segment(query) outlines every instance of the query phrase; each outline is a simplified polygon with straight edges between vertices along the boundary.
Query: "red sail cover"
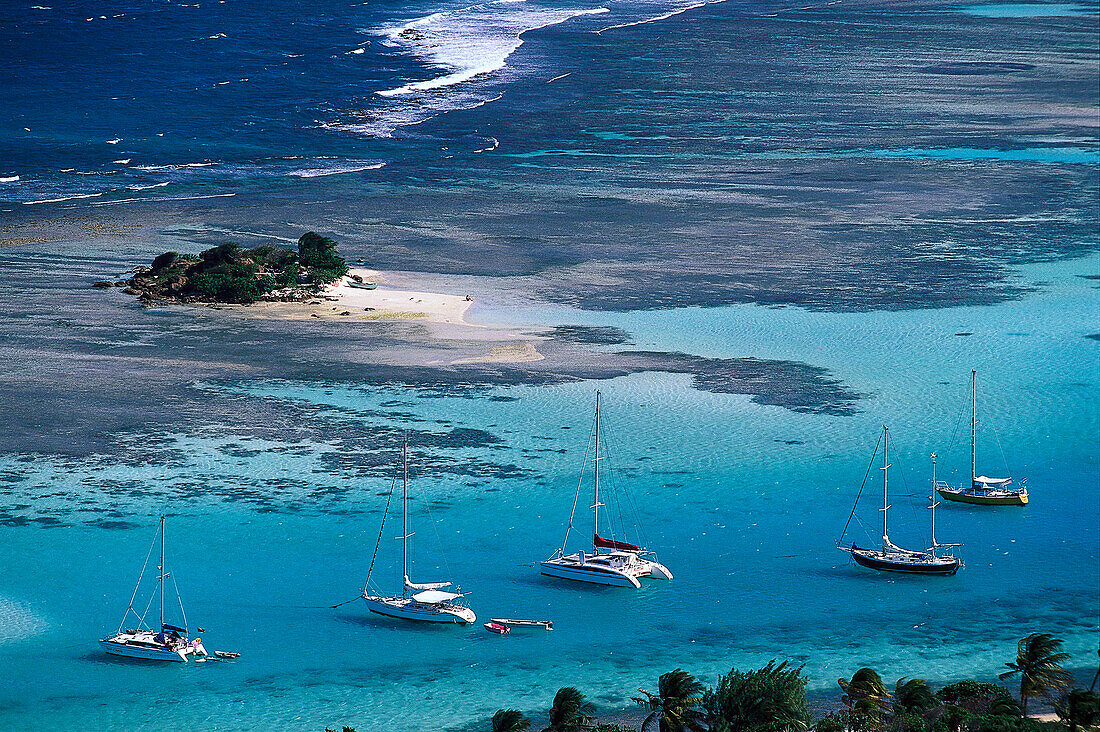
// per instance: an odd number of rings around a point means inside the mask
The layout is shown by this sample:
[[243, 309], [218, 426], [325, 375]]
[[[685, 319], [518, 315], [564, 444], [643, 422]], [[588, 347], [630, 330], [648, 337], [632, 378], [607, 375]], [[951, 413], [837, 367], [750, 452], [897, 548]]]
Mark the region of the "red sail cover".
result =
[[599, 534], [594, 534], [594, 546], [597, 548], [606, 548], [625, 551], [639, 551], [641, 547], [631, 544], [602, 538]]

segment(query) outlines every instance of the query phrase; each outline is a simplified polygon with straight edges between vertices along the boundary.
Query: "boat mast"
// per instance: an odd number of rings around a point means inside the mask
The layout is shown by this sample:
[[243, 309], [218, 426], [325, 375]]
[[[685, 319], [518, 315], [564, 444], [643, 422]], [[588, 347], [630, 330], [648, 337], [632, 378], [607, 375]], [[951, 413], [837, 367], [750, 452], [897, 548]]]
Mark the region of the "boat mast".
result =
[[165, 551], [165, 518], [162, 514], [160, 527], [161, 535], [161, 539], [159, 573], [160, 617], [160, 625], [159, 632], [163, 632], [164, 628], [164, 581]]
[[935, 498], [936, 492], [936, 454], [931, 452], [932, 470], [932, 485], [930, 494], [931, 526], [931, 549], [935, 549], [938, 545], [935, 536], [935, 510], [938, 503]]
[[971, 484], [972, 488], [976, 482], [976, 370], [972, 370], [972, 416], [971, 425], [972, 429], [971, 452], [971, 473], [972, 479]]
[[883, 492], [884, 496], [883, 503], [883, 552], [886, 553], [889, 543], [887, 528], [888, 496], [888, 469], [890, 466], [888, 462], [888, 428], [884, 426], [883, 444], [884, 450], [883, 469]]
[[599, 493], [599, 463], [600, 459], [599, 446], [600, 406], [600, 391], [597, 390], [596, 398], [595, 429], [594, 487], [594, 534], [599, 535], [598, 523]]
[[408, 516], [407, 503], [408, 499], [407, 490], [408, 481], [407, 458], [408, 438], [406, 434], [403, 446], [402, 458], [403, 466], [403, 495], [402, 499], [403, 507], [403, 525], [402, 529], [403, 555], [402, 598], [407, 597], [408, 570], [407, 563]]

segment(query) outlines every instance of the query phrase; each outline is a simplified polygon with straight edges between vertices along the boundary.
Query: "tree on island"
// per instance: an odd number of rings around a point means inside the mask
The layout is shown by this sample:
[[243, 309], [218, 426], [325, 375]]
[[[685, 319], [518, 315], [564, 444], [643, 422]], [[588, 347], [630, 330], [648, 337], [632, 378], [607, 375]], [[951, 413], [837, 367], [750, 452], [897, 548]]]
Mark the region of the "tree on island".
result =
[[542, 732], [578, 732], [586, 729], [592, 725], [593, 706], [587, 702], [584, 695], [574, 687], [565, 687], [557, 690], [549, 716], [550, 723]]
[[1012, 670], [999, 674], [1001, 680], [1020, 674], [1020, 700], [1026, 717], [1029, 699], [1039, 696], [1048, 696], [1053, 692], [1059, 691], [1069, 688], [1073, 681], [1073, 675], [1061, 667], [1061, 663], [1069, 658], [1069, 654], [1062, 652], [1062, 641], [1047, 633], [1033, 633], [1018, 641], [1016, 661], [1004, 664]]
[[348, 268], [345, 260], [338, 254], [335, 241], [311, 231], [303, 235], [298, 241], [298, 261], [301, 266], [308, 269], [314, 282], [332, 282], [347, 274]]
[[519, 711], [511, 709], [501, 709], [494, 714], [491, 724], [491, 732], [527, 732], [530, 728], [531, 721]]
[[787, 660], [776, 665], [774, 659], [761, 669], [744, 672], [734, 669], [719, 678], [715, 690], [704, 693], [703, 704], [709, 722], [715, 730], [726, 732], [777, 732], [806, 729], [810, 718], [806, 698], [806, 679], [802, 674], [802, 668], [789, 668]]
[[[149, 268], [140, 268], [131, 279], [117, 284], [127, 286], [125, 291], [149, 302], [161, 299], [176, 299], [187, 301], [250, 304], [260, 299], [299, 300], [312, 296], [323, 286], [344, 276], [348, 269], [346, 262], [339, 254], [334, 241], [313, 232], [308, 232], [298, 240], [298, 250], [264, 244], [248, 250], [233, 242], [225, 242], [196, 255], [182, 255], [174, 251], [166, 252], [156, 257]], [[95, 287], [112, 287], [112, 282], [96, 282]]]
[[642, 705], [651, 712], [642, 723], [642, 731], [646, 730], [648, 724], [656, 718], [660, 732], [701, 732], [706, 729], [704, 722], [704, 713], [699, 707], [703, 699], [705, 686], [688, 673], [680, 668], [660, 676], [658, 680], [658, 693], [654, 694], [644, 690], [638, 689], [646, 697], [633, 700]]

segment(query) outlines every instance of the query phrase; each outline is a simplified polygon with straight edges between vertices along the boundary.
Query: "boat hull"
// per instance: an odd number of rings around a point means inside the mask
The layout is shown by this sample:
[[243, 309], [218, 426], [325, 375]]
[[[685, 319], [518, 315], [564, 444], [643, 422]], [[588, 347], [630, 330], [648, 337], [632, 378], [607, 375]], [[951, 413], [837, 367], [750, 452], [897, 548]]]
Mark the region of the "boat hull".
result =
[[540, 571], [544, 575], [577, 581], [614, 586], [640, 588], [641, 584], [635, 577], [608, 567], [599, 567], [581, 564], [563, 564], [552, 560], [540, 563]]
[[450, 605], [438, 605], [434, 606], [422, 605], [403, 598], [390, 598], [364, 597], [369, 610], [374, 613], [396, 618], [426, 622], [462, 624], [472, 623], [476, 621], [476, 616], [473, 611], [465, 607]]
[[982, 491], [974, 491], [963, 488], [958, 489], [946, 488], [936, 488], [938, 492], [944, 500], [959, 502], [975, 505], [1013, 505], [1022, 506], [1028, 504], [1028, 496], [1027, 492], [1001, 491], [994, 493]]
[[852, 549], [851, 554], [857, 563], [867, 568], [882, 571], [906, 574], [935, 575], [947, 576], [956, 574], [961, 564], [957, 559], [950, 562], [924, 563], [916, 562], [894, 561], [878, 557], [871, 553]]
[[101, 648], [107, 653], [113, 655], [152, 661], [181, 662], [187, 662], [186, 652], [166, 649], [151, 648], [126, 644], [108, 639], [99, 640]]

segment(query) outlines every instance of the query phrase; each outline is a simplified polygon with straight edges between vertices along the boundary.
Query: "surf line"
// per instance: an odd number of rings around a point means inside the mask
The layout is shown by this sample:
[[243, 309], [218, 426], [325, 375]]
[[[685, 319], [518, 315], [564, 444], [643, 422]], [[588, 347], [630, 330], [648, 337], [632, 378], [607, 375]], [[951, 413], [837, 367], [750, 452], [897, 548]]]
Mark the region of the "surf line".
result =
[[597, 35], [601, 35], [606, 31], [641, 25], [668, 19], [677, 15], [712, 4], [725, 2], [727, 0], [706, 0], [650, 18], [639, 21], [609, 26], [593, 32]]

